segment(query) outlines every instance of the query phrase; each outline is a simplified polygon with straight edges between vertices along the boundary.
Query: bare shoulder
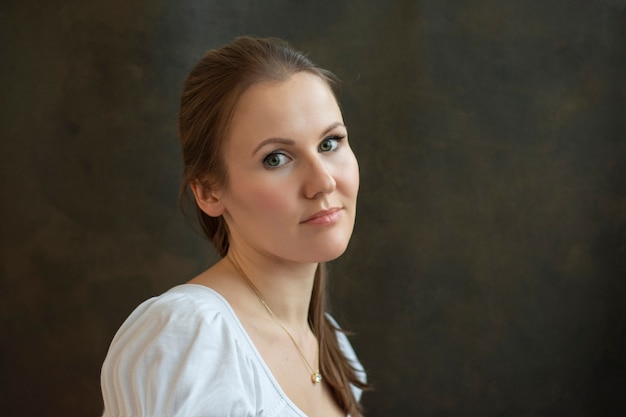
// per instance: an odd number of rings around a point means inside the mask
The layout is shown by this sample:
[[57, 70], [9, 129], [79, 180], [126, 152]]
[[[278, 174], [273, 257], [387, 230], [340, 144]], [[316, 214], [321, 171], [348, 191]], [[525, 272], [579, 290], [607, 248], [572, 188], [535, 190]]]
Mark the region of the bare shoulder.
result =
[[208, 269], [191, 279], [188, 283], [191, 284], [202, 285], [210, 288], [218, 292], [224, 296], [226, 292], [228, 293], [233, 281], [232, 274], [227, 267], [224, 260], [222, 259]]
[[205, 286], [212, 289], [220, 294], [230, 305], [236, 313], [240, 320], [245, 321], [247, 310], [245, 307], [247, 299], [251, 295], [245, 284], [233, 269], [229, 262], [223, 259], [214, 265], [189, 281], [190, 284], [195, 284]]

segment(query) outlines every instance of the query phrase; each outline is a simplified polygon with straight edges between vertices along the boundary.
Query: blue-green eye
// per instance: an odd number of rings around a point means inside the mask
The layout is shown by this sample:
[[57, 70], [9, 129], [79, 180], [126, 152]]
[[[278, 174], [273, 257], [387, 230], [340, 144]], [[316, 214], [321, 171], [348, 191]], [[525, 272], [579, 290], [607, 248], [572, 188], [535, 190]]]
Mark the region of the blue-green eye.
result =
[[266, 156], [263, 160], [263, 164], [268, 168], [276, 168], [281, 166], [288, 162], [289, 158], [285, 155], [281, 153], [277, 152], [273, 152]]
[[339, 145], [339, 141], [344, 138], [336, 137], [329, 137], [331, 138], [326, 138], [320, 143], [319, 147], [319, 151], [322, 152], [329, 152], [333, 151], [337, 149]]

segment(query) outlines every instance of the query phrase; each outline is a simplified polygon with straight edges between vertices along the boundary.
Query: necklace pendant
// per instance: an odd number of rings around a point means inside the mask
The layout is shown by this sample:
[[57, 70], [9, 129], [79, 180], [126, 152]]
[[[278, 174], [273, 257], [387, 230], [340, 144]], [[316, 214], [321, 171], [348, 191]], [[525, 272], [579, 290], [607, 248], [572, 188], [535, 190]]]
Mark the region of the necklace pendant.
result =
[[318, 372], [316, 372], [311, 375], [311, 379], [313, 383], [319, 383], [322, 381], [322, 377], [320, 373]]

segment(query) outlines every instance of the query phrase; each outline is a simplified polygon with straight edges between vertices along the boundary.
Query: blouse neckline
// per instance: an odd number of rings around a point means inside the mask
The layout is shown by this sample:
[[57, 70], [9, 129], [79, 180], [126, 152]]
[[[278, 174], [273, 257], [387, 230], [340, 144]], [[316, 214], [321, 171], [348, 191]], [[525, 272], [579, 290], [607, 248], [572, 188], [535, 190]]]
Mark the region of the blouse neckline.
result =
[[249, 349], [263, 369], [268, 379], [272, 384], [279, 395], [293, 410], [303, 417], [307, 417], [307, 415], [287, 396], [278, 382], [272, 373], [269, 367], [263, 358], [230, 304], [219, 292], [212, 288], [201, 284], [185, 283], [172, 288], [172, 290], [179, 288], [196, 288], [213, 294], [217, 300], [219, 300], [225, 309], [232, 321], [240, 331], [241, 335], [248, 345]]

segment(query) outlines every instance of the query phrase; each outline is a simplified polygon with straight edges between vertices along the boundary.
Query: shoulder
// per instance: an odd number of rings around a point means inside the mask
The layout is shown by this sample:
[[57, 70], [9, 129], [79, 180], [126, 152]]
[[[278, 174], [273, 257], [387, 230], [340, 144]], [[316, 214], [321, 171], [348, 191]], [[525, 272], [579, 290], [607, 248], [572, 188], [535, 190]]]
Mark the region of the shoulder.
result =
[[118, 363], [122, 360], [135, 361], [139, 358], [134, 355], [140, 355], [143, 359], [148, 354], [154, 354], [161, 351], [175, 351], [186, 345], [192, 348], [210, 347], [203, 345], [215, 343], [216, 339], [223, 336], [224, 331], [232, 334], [235, 329], [229, 316], [230, 311], [225, 301], [215, 292], [208, 288], [192, 285], [182, 285], [174, 288], [163, 294], [145, 301], [134, 310], [122, 325], [115, 336], [110, 346], [108, 356], [117, 357]]
[[[216, 292], [206, 287], [186, 284], [172, 289], [160, 296], [149, 299], [136, 308], [120, 328], [113, 340], [102, 368], [101, 381], [105, 407], [105, 416], [141, 415], [145, 416], [168, 415], [197, 415], [201, 413], [245, 415], [248, 409], [254, 409], [255, 387], [262, 376], [244, 333], [226, 301]], [[229, 410], [219, 410], [218, 404], [228, 404]]]
[[[357, 378], [364, 383], [367, 382], [367, 376], [363, 366], [362, 365], [345, 332], [341, 328], [333, 317], [327, 313], [326, 316], [329, 321], [336, 329], [335, 333], [337, 338], [338, 344], [343, 354], [355, 371]], [[357, 401], [361, 400], [362, 390], [352, 384], [351, 388]]]
[[[121, 326], [113, 340], [112, 347], [119, 345], [127, 345], [131, 340], [134, 344], [145, 339], [151, 342], [160, 341], [151, 339], [156, 334], [162, 335], [175, 334], [189, 337], [193, 335], [193, 330], [204, 329], [208, 331], [215, 331], [215, 325], [221, 326], [225, 322], [229, 321], [229, 307], [225, 300], [216, 292], [206, 287], [185, 284], [173, 288], [161, 295], [146, 300], [135, 309]], [[173, 343], [180, 340], [174, 339], [169, 341]]]

